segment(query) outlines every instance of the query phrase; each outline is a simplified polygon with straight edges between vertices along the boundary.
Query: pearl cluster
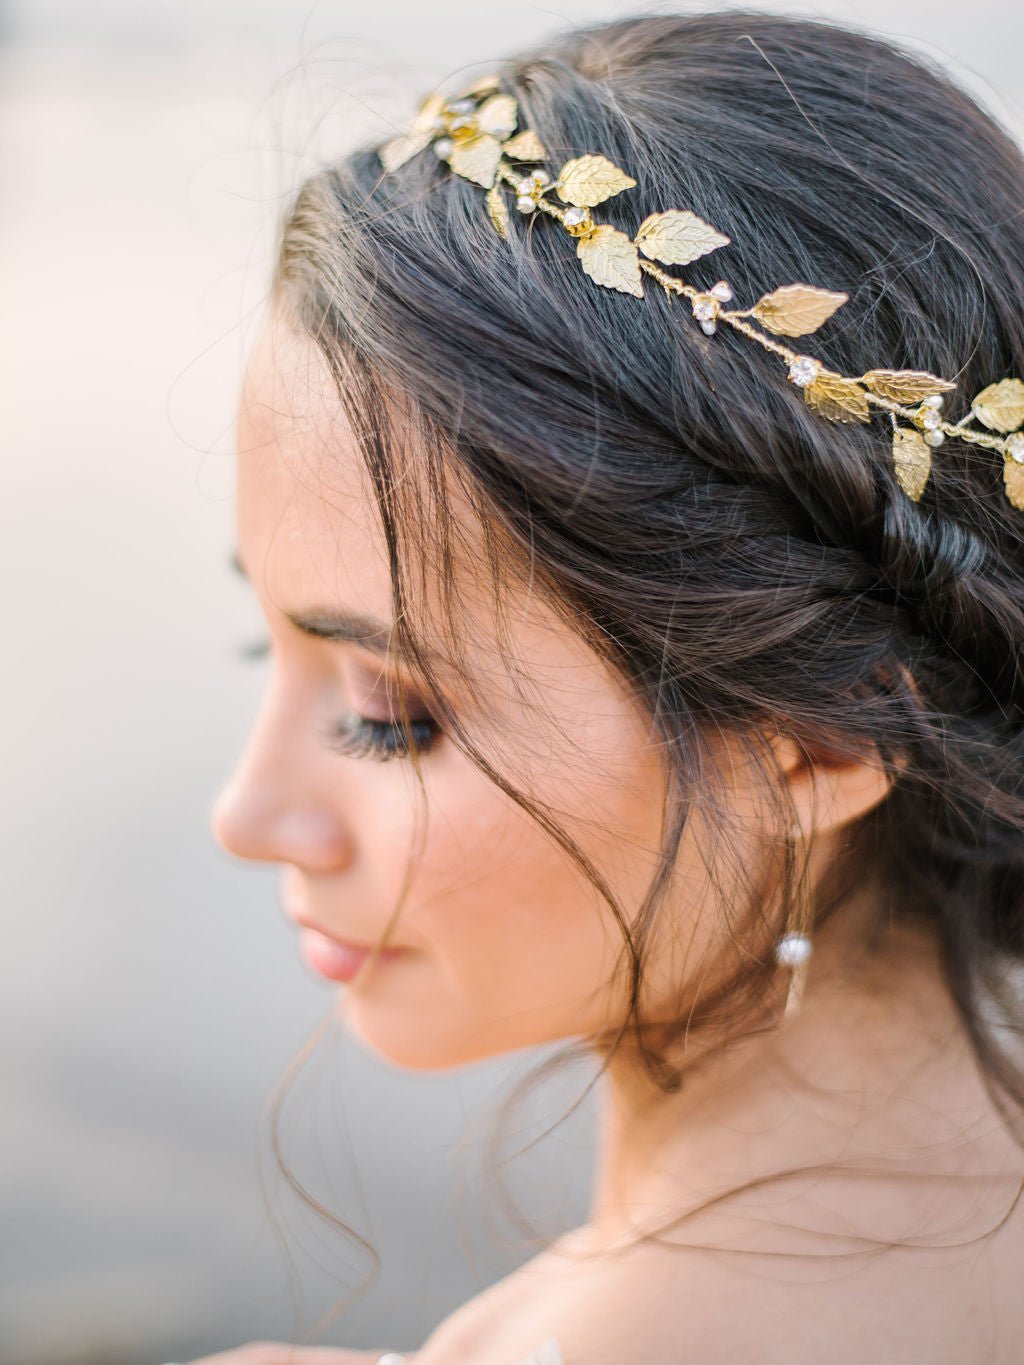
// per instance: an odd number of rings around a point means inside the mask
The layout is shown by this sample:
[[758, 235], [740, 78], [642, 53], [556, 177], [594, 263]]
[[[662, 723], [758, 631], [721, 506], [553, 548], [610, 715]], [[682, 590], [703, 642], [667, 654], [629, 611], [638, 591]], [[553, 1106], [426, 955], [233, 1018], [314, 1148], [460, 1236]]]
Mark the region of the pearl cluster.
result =
[[[442, 135], [433, 140], [433, 148], [438, 157], [445, 160], [451, 155], [457, 140], [476, 136], [479, 131], [476, 99], [465, 97], [447, 103], [432, 130]], [[487, 130], [501, 141], [509, 137], [513, 131], [512, 127], [499, 128], [493, 127]]]
[[535, 170], [519, 181], [516, 187], [517, 192], [516, 207], [521, 213], [531, 213], [536, 209], [539, 199], [546, 189], [550, 188], [553, 182], [550, 176], [540, 170]]
[[933, 448], [940, 446], [947, 438], [941, 428], [942, 418], [941, 410], [944, 400], [942, 394], [926, 397], [912, 419], [916, 427], [923, 432], [925, 441]]
[[697, 294], [691, 299], [693, 317], [698, 320], [705, 335], [712, 335], [716, 332], [718, 314], [722, 303], [728, 303], [734, 297], [732, 287], [725, 281], [721, 279], [706, 292]]

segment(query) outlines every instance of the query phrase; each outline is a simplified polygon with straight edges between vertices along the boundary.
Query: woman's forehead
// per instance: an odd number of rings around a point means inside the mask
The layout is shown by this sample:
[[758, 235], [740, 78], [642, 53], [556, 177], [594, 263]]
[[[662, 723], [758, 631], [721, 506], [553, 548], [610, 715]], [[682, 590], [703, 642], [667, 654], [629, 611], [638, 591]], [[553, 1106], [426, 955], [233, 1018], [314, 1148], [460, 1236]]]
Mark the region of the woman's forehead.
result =
[[[375, 495], [333, 378], [316, 345], [271, 315], [263, 326], [251, 353], [238, 412], [238, 550], [248, 575], [260, 579], [269, 600], [295, 615], [335, 607], [393, 620], [389, 559]], [[413, 604], [412, 618], [427, 647], [438, 658], [451, 653], [451, 634], [458, 638], [474, 671], [508, 695], [510, 669], [532, 693], [539, 687], [550, 697], [575, 695], [582, 685], [594, 691], [596, 662], [591, 651], [533, 585], [529, 588], [512, 578], [503, 582], [500, 623], [492, 577], [476, 515], [453, 481], [449, 481], [448, 510], [458, 527], [452, 564], [458, 620], [444, 618], [443, 594], [429, 576]], [[413, 526], [414, 536], [429, 535], [437, 520]], [[427, 563], [437, 563], [436, 547], [425, 546]], [[406, 585], [419, 583], [419, 574], [405, 572]]]

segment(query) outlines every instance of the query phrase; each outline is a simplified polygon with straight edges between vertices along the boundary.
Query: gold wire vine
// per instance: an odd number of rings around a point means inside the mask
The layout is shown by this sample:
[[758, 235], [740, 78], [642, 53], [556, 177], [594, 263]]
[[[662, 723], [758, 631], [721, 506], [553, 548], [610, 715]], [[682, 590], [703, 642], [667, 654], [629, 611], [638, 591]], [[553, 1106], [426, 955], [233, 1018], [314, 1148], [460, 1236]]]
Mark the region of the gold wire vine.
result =
[[[451, 99], [435, 91], [424, 99], [410, 129], [379, 148], [380, 160], [389, 174], [429, 144], [452, 171], [487, 190], [486, 209], [497, 232], [506, 239], [511, 221], [503, 185], [516, 189], [516, 208], [525, 215], [540, 211], [556, 219], [575, 240], [582, 269], [599, 285], [643, 298], [642, 275], [653, 277], [671, 295], [687, 297], [693, 315], [708, 336], [723, 322], [788, 363], [788, 377], [814, 412], [835, 423], [870, 422], [873, 408], [888, 412], [892, 426], [892, 455], [895, 478], [908, 497], [919, 502], [931, 472], [932, 452], [950, 436], [1003, 454], [1005, 496], [1018, 511], [1024, 509], [1024, 382], [1014, 376], [991, 383], [972, 400], [967, 415], [954, 423], [941, 415], [944, 398], [957, 384], [926, 371], [877, 368], [852, 377], [828, 368], [818, 357], [797, 352], [772, 336], [798, 337], [814, 333], [849, 299], [847, 294], [798, 283], [776, 287], [746, 309], [728, 309], [734, 293], [725, 279], [702, 291], [661, 267], [686, 265], [731, 241], [691, 210], [670, 209], [648, 215], [633, 238], [612, 225], [593, 221], [589, 209], [638, 183], [602, 154], [587, 154], [568, 160], [553, 177], [543, 170], [517, 171], [512, 162], [532, 164], [550, 159], [545, 147], [532, 129], [519, 130], [516, 99], [498, 91], [497, 76], [484, 76]], [[561, 203], [545, 197], [556, 193]]]

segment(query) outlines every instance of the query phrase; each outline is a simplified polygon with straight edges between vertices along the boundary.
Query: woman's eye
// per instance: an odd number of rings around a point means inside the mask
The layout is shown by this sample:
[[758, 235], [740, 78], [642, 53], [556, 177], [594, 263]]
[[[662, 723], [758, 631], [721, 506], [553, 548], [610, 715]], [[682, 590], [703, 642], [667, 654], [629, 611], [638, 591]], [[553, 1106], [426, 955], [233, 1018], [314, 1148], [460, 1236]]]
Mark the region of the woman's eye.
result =
[[[408, 734], [400, 722], [380, 721], [352, 712], [336, 725], [331, 725], [326, 732], [326, 738], [331, 747], [349, 757], [370, 757], [382, 761], [395, 757], [408, 757], [413, 750], [420, 754], [428, 752], [440, 737], [441, 731], [439, 724], [431, 718], [411, 718]], [[253, 662], [269, 656], [272, 646], [268, 637], [241, 643], [237, 648], [238, 657]]]
[[408, 736], [400, 722], [386, 722], [370, 719], [353, 712], [328, 731], [328, 740], [335, 749], [349, 757], [371, 757], [381, 761], [396, 757], [408, 757], [413, 750], [421, 754], [429, 751], [441, 734], [439, 724], [431, 719], [410, 719]]

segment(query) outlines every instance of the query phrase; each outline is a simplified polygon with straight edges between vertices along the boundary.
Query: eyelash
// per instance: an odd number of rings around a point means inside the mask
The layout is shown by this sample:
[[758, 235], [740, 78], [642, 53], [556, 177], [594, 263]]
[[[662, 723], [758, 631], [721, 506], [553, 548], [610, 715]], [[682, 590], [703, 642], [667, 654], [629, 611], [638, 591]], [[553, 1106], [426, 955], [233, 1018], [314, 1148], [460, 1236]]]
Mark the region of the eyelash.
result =
[[[326, 730], [326, 737], [331, 746], [344, 755], [352, 757], [370, 757], [382, 762], [395, 757], [408, 757], [412, 749], [421, 754], [429, 751], [441, 734], [439, 724], [432, 719], [410, 719], [408, 735], [401, 723], [373, 720], [352, 711], [346, 718]], [[271, 648], [269, 640], [261, 639], [238, 646], [238, 655], [246, 661], [255, 661], [268, 656]]]

